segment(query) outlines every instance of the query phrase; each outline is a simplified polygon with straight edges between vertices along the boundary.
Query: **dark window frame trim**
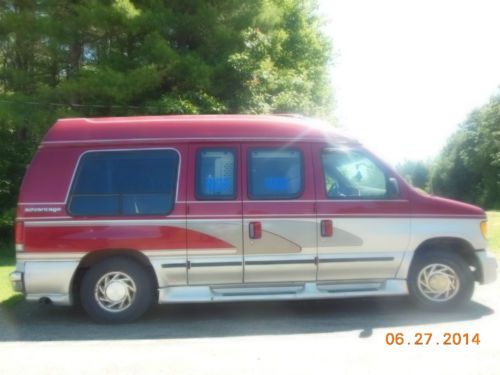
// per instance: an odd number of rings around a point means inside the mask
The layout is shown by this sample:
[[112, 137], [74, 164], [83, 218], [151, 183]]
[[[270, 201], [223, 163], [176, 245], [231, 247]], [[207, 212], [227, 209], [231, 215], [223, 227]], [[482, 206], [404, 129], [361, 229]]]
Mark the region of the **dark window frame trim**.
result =
[[[296, 200], [300, 199], [303, 195], [305, 191], [305, 162], [304, 153], [302, 149], [298, 147], [294, 147], [266, 146], [261, 147], [257, 146], [258, 147], [249, 147], [247, 151], [247, 160], [246, 164], [247, 172], [246, 170], [247, 180], [246, 186], [247, 190], [247, 195], [250, 200], [258, 201], [260, 200], [264, 201], [269, 200], [280, 200], [284, 201], [291, 200]], [[260, 197], [253, 195], [251, 191], [251, 166], [252, 162], [251, 153], [253, 151], [280, 151], [278, 150], [298, 151], [300, 157], [301, 183], [299, 191], [293, 195], [289, 195], [285, 197], [276, 196]]]
[[[346, 148], [347, 147], [330, 147], [321, 147], [320, 154], [321, 166], [323, 181], [323, 187], [326, 200], [333, 201], [350, 201], [354, 200], [363, 201], [377, 200], [384, 201], [390, 201], [397, 200], [401, 199], [401, 192], [397, 196], [391, 197], [388, 196], [388, 189], [389, 179], [394, 176], [389, 175], [386, 168], [377, 160], [368, 153], [362, 149], [350, 147]], [[328, 192], [326, 188], [326, 177], [323, 159], [323, 154], [329, 151], [339, 151], [341, 150], [354, 151], [366, 157], [376, 166], [382, 171], [384, 175], [386, 192], [383, 196], [362, 196], [332, 197], [328, 197]]]
[[[229, 146], [228, 147], [220, 146], [213, 147], [207, 146], [203, 146], [196, 150], [195, 164], [194, 185], [194, 195], [197, 201], [232, 201], [237, 200], [238, 194], [238, 148]], [[233, 172], [233, 184], [234, 190], [232, 195], [218, 196], [209, 196], [211, 197], [204, 196], [199, 193], [198, 183], [201, 171], [200, 170], [200, 163], [201, 153], [208, 150], [211, 151], [230, 151], [233, 155], [234, 159]]]
[[[134, 216], [136, 217], [167, 216], [175, 209], [179, 188], [182, 158], [179, 150], [172, 147], [166, 147], [164, 148], [131, 148], [109, 149], [87, 150], [79, 155], [67, 192], [64, 206], [68, 214], [73, 217], [80, 217], [84, 218], [89, 217], [125, 217]], [[119, 196], [119, 210], [117, 214], [101, 214], [83, 215], [73, 213], [70, 209], [73, 197], [76, 195], [73, 193], [81, 172], [83, 162], [88, 155], [100, 153], [112, 153], [135, 152], [146, 152], [148, 151], [172, 151], [177, 155], [176, 171], [175, 176], [176, 180], [174, 185], [175, 189], [173, 193], [173, 203], [170, 209], [164, 213], [158, 214], [128, 214], [124, 215], [122, 212], [122, 196], [127, 194], [75, 194], [78, 195], [94, 195], [98, 196], [115, 195]], [[146, 193], [145, 195], [155, 195]], [[139, 194], [129, 194], [132, 195], [141, 195]]]

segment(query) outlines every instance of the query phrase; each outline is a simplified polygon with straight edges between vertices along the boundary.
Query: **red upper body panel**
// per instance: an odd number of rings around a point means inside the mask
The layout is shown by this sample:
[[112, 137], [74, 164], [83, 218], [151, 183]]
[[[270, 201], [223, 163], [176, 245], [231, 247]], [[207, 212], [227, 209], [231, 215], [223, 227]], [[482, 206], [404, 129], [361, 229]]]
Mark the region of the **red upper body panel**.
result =
[[[181, 158], [177, 202], [186, 201], [187, 189], [193, 181], [187, 181], [188, 169], [188, 143], [220, 145], [225, 142], [242, 144], [250, 142], [255, 145], [265, 142], [295, 144], [312, 142], [312, 154], [317, 159], [321, 148], [333, 144], [361, 147], [357, 141], [339, 133], [331, 126], [315, 120], [285, 116], [228, 115], [191, 115], [187, 116], [168, 116], [101, 118], [80, 118], [59, 120], [48, 132], [30, 166], [24, 179], [19, 198], [18, 219], [29, 218], [71, 218], [66, 209], [67, 194], [79, 159], [86, 151], [123, 148], [134, 149], [151, 147], [174, 148], [179, 151]], [[451, 216], [485, 216], [484, 211], [477, 207], [463, 203], [420, 194], [411, 187], [389, 167], [385, 166], [389, 174], [400, 182], [400, 201], [331, 201], [338, 214], [352, 215]], [[308, 193], [296, 201], [319, 199], [325, 199], [319, 189], [316, 194]], [[316, 179], [316, 184], [322, 185], [322, 173], [319, 168], [313, 175], [309, 169], [308, 179]], [[177, 204], [170, 216], [187, 214], [184, 205]], [[279, 204], [266, 204], [266, 209], [279, 209]], [[316, 160], [315, 164], [320, 165], [320, 161]], [[242, 192], [246, 191], [243, 185]]]
[[211, 140], [215, 141], [228, 140], [269, 140], [284, 141], [288, 140], [317, 141], [341, 143], [357, 143], [355, 140], [340, 134], [331, 125], [315, 120], [285, 116], [227, 115], [187, 115], [181, 116], [118, 117], [114, 118], [86, 118], [60, 119], [48, 132], [42, 143], [43, 146], [62, 144], [69, 144], [150, 143], [155, 143], [168, 141], [185, 142], [196, 140]]
[[428, 195], [411, 188], [410, 200], [412, 204], [412, 214], [417, 216], [420, 215], [430, 215], [428, 214], [436, 215], [464, 217], [471, 216], [486, 218], [484, 210], [476, 206], [462, 202], [435, 196]]

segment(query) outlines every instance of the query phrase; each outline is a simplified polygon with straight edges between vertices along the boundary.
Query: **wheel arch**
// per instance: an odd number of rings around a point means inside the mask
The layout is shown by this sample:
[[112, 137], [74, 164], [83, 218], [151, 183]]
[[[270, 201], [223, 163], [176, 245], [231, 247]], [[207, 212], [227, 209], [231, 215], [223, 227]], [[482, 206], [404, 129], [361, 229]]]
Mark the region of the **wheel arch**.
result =
[[71, 295], [70, 297], [74, 305], [75, 304], [79, 304], [79, 288], [83, 277], [90, 267], [106, 259], [113, 257], [121, 257], [130, 259], [144, 266], [149, 272], [157, 291], [158, 287], [158, 278], [149, 258], [140, 251], [133, 249], [103, 249], [90, 252], [81, 259], [71, 281], [70, 291]]
[[473, 246], [470, 242], [463, 238], [457, 237], [432, 237], [434, 238], [429, 238], [421, 242], [412, 253], [411, 260], [407, 263], [405, 271], [406, 276], [407, 276], [411, 266], [419, 255], [426, 253], [439, 251], [440, 252], [451, 252], [459, 255], [473, 270], [475, 280], [479, 280], [481, 276], [480, 266]]

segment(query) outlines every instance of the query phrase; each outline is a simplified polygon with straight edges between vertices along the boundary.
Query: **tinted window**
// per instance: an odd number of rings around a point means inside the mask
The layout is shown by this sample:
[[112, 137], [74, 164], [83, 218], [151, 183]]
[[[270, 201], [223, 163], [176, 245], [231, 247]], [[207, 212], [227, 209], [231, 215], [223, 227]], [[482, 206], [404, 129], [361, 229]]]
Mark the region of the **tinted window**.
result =
[[204, 149], [199, 151], [197, 156], [196, 191], [197, 198], [201, 199], [214, 200], [232, 199], [236, 197], [235, 189], [236, 181], [236, 170], [235, 153], [233, 149]]
[[249, 164], [248, 168], [249, 180], [249, 195], [251, 199], [291, 199], [296, 198], [301, 195], [303, 184], [303, 170], [302, 155], [300, 151], [295, 149], [280, 149], [257, 149], [249, 151]]
[[77, 171], [71, 192], [69, 210], [73, 215], [86, 216], [113, 215], [164, 215], [171, 211], [174, 203], [176, 190], [178, 162], [178, 155], [173, 149], [172, 150], [122, 151], [92, 152], [83, 156]]
[[383, 198], [387, 197], [387, 179], [383, 170], [372, 160], [367, 156], [359, 151], [351, 150], [325, 150], [322, 154], [322, 160], [324, 172], [327, 198], [338, 199], [366, 199]]

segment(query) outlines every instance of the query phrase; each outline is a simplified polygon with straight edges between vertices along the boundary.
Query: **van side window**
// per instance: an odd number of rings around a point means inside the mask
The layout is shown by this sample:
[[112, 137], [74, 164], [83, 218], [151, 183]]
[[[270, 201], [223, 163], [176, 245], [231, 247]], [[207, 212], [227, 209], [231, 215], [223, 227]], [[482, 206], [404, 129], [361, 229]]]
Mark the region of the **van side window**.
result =
[[296, 149], [274, 148], [267, 148], [263, 149], [256, 149], [250, 150], [248, 157], [248, 177], [249, 183], [248, 190], [250, 199], [292, 199], [297, 198], [302, 194], [304, 183], [303, 158], [301, 151]]
[[175, 199], [179, 158], [177, 152], [173, 150], [132, 150], [130, 151], [103, 151], [86, 153], [82, 158], [75, 177], [71, 191], [68, 210], [71, 214], [77, 216], [166, 215], [173, 209]]
[[385, 172], [372, 160], [367, 155], [355, 150], [326, 149], [322, 153], [322, 161], [324, 173], [326, 194], [329, 199], [382, 199], [387, 198], [387, 178]]
[[205, 148], [198, 151], [196, 163], [196, 198], [203, 200], [228, 200], [236, 198], [236, 163], [235, 150], [230, 148]]

